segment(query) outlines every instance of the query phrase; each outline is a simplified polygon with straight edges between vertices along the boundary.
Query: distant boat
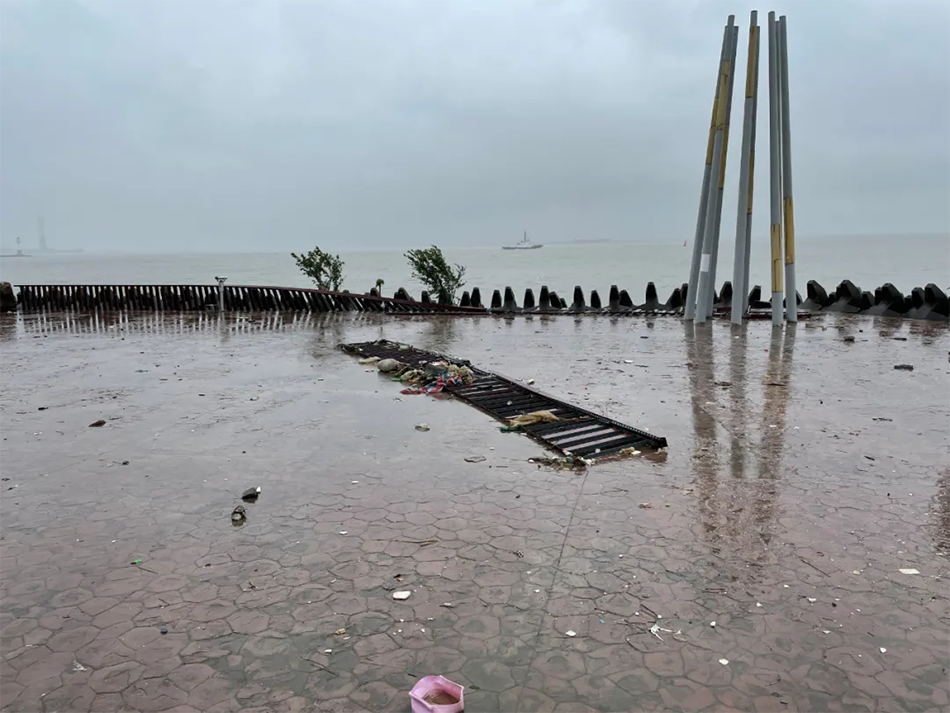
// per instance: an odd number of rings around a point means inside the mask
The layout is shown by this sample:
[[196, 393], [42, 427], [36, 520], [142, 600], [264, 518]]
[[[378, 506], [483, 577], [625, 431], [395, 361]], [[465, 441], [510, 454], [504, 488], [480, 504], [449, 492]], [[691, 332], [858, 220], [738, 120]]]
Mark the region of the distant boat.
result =
[[522, 241], [512, 246], [503, 246], [502, 250], [528, 250], [539, 249], [544, 246], [541, 244], [534, 244], [530, 242], [525, 231]]

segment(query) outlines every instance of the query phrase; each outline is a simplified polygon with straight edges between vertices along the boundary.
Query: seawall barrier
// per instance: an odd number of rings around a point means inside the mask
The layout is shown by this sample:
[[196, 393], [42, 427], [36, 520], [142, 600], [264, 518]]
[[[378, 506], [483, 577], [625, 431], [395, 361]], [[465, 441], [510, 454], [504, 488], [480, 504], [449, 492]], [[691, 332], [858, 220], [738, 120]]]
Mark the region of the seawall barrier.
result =
[[[375, 289], [366, 294], [291, 287], [227, 285], [21, 285], [15, 288], [8, 283], [0, 283], [0, 310], [28, 312], [57, 311], [129, 311], [188, 312], [217, 310], [220, 298], [225, 311], [242, 312], [296, 311], [327, 312], [360, 311], [395, 315], [538, 314], [682, 315], [688, 288], [686, 283], [674, 289], [665, 302], [660, 299], [653, 282], [645, 286], [643, 302], [636, 302], [628, 291], [613, 284], [603, 299], [597, 289], [587, 293], [578, 285], [569, 300], [543, 285], [536, 296], [532, 288], [525, 289], [520, 304], [512, 287], [493, 291], [486, 306], [479, 286], [463, 293], [458, 305], [439, 305], [424, 291], [417, 300], [401, 287], [390, 297], [381, 296]], [[816, 281], [808, 281], [805, 298], [796, 293], [800, 314], [804, 316], [820, 312], [834, 312], [950, 322], [950, 306], [946, 292], [933, 283], [914, 289], [906, 296], [890, 282], [870, 292], [845, 279], [831, 294]], [[750, 317], [767, 316], [771, 302], [763, 300], [760, 285], [749, 292]], [[728, 314], [731, 308], [732, 286], [727, 280], [716, 294], [714, 309], [717, 314]]]

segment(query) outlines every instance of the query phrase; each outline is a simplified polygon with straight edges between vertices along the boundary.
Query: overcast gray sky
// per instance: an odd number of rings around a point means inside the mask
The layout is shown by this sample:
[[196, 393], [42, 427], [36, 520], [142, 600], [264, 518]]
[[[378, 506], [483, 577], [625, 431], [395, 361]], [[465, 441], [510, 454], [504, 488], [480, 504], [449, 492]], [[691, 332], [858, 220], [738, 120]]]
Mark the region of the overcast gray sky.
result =
[[[0, 13], [0, 238], [9, 247], [17, 235], [34, 242], [36, 214], [44, 214], [50, 241], [61, 246], [143, 251], [291, 250], [314, 244], [336, 249], [438, 245], [495, 245], [516, 240], [525, 228], [540, 241], [585, 240], [692, 241], [722, 26], [732, 12], [742, 28], [723, 234], [733, 234], [749, 9], [788, 14], [796, 216], [799, 235], [950, 232], [950, 2], [814, 0], [758, 5], [741, 1], [529, 0], [309, 0], [305, 2], [189, 0], [1, 0]], [[761, 71], [755, 231], [768, 233], [768, 73]]]

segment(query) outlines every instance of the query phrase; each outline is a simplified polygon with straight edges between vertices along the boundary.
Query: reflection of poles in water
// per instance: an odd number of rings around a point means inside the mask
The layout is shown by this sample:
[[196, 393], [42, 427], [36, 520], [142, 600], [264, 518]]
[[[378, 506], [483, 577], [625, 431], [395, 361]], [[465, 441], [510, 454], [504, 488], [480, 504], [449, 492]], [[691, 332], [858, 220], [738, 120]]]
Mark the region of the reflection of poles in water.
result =
[[719, 514], [719, 500], [717, 496], [719, 470], [717, 432], [715, 417], [706, 409], [706, 403], [715, 401], [714, 384], [714, 356], [712, 335], [713, 325], [699, 325], [694, 328], [693, 324], [684, 320], [683, 325], [689, 371], [688, 375], [691, 398], [693, 427], [695, 435], [695, 449], [693, 455], [693, 470], [696, 477], [700, 518], [706, 534], [716, 543], [720, 536], [715, 533], [718, 528]]
[[787, 406], [791, 390], [792, 359], [796, 332], [795, 325], [787, 325], [785, 331], [773, 330], [768, 359], [768, 372], [763, 386], [764, 390], [762, 429], [762, 438], [760, 447], [759, 478], [760, 487], [753, 504], [753, 515], [759, 529], [759, 536], [767, 545], [772, 535], [765, 528], [773, 522], [777, 495], [777, 485], [782, 473], [782, 453], [784, 445], [786, 424], [785, 419]]
[[943, 552], [950, 552], [950, 468], [945, 468], [938, 477], [937, 484], [937, 492], [934, 498], [932, 509], [932, 513], [934, 529], [934, 540], [936, 548]]
[[[749, 449], [747, 417], [749, 406], [746, 394], [746, 380], [748, 345], [748, 332], [744, 330], [731, 336], [729, 354], [731, 407], [729, 413], [730, 420], [729, 425], [732, 436], [730, 440], [730, 473], [732, 481], [729, 486], [742, 488], [747, 487], [736, 482], [745, 479], [746, 454]], [[731, 540], [738, 538], [741, 528], [739, 518], [729, 518], [727, 522], [728, 534]]]

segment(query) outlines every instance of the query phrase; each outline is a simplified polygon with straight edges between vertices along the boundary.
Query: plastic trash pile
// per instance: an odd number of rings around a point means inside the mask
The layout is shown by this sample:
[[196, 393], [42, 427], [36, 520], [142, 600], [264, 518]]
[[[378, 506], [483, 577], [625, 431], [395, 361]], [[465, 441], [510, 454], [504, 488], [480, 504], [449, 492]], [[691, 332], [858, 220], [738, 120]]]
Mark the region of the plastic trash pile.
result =
[[365, 365], [375, 364], [381, 372], [391, 375], [392, 380], [411, 385], [400, 392], [404, 394], [435, 394], [440, 392], [448, 386], [456, 386], [473, 383], [476, 377], [469, 367], [455, 364], [447, 361], [430, 362], [423, 369], [413, 368], [394, 359], [381, 359], [377, 357], [369, 357], [358, 362]]

